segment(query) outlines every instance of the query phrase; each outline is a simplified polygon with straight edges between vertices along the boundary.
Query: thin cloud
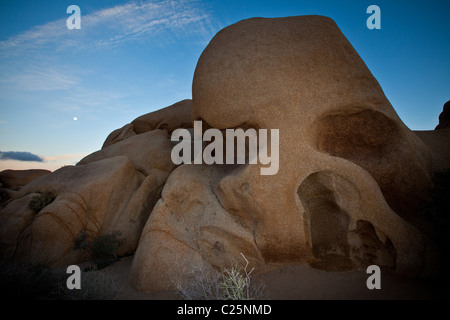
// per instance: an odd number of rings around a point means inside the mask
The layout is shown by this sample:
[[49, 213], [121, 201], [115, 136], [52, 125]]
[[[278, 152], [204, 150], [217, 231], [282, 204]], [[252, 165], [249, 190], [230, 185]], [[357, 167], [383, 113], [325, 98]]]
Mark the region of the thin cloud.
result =
[[50, 67], [46, 68], [42, 66], [32, 66], [20, 73], [11, 75], [8, 79], [0, 80], [0, 83], [5, 83], [11, 87], [17, 87], [32, 91], [66, 90], [77, 84], [79, 80], [68, 72], [64, 72], [63, 68]]
[[32, 49], [44, 49], [49, 46], [56, 47], [56, 51], [65, 50], [108, 47], [120, 45], [128, 41], [166, 34], [176, 35], [177, 31], [184, 34], [202, 35], [209, 38], [214, 31], [210, 22], [210, 15], [203, 10], [198, 0], [172, 0], [168, 1], [150, 1], [132, 2], [96, 11], [89, 14], [83, 14], [83, 8], [81, 8], [81, 30], [67, 30], [66, 23], [67, 17], [38, 26], [20, 34], [0, 42], [0, 55], [20, 54]]
[[7, 95], [15, 90], [36, 91], [67, 90], [78, 87], [88, 75], [91, 70], [73, 63], [71, 59], [81, 53], [94, 53], [125, 45], [131, 42], [151, 42], [159, 46], [172, 43], [181, 39], [191, 39], [191, 43], [208, 41], [216, 30], [211, 25], [211, 17], [202, 7], [201, 1], [195, 0], [170, 0], [162, 1], [151, 0], [147, 1], [135, 1], [85, 14], [81, 6], [81, 30], [67, 30], [66, 21], [68, 14], [62, 12], [62, 18], [42, 25], [36, 26], [27, 31], [0, 42], [0, 72], [3, 76], [0, 80], [0, 92]]
[[29, 152], [8, 151], [6, 152], [0, 152], [0, 160], [12, 160], [28, 162], [44, 162], [44, 159], [36, 155]]
[[46, 156], [42, 158], [45, 161], [31, 161], [17, 161], [17, 159], [0, 159], [0, 171], [8, 169], [18, 170], [37, 169], [46, 169], [52, 171], [56, 170], [64, 166], [77, 164], [77, 163], [88, 154], [85, 153], [80, 153], [76, 154], [64, 154], [52, 156]]

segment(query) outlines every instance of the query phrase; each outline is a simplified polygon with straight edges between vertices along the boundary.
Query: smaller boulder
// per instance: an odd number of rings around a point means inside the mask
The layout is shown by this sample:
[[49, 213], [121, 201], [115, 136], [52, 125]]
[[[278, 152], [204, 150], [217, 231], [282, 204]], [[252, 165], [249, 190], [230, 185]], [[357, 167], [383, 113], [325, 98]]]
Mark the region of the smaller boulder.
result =
[[163, 130], [170, 134], [177, 128], [191, 128], [192, 126], [191, 120], [192, 100], [186, 99], [167, 107], [141, 116], [137, 118], [130, 123], [121, 128], [114, 131], [108, 136], [103, 145], [102, 148], [103, 149], [113, 144], [127, 139], [136, 135], [144, 133], [158, 129]]
[[443, 110], [439, 117], [439, 123], [436, 127], [435, 130], [442, 129], [450, 129], [450, 100], [444, 104]]
[[14, 190], [18, 190], [22, 187], [34, 180], [38, 178], [47, 174], [51, 173], [51, 171], [40, 169], [33, 169], [29, 170], [5, 170], [0, 172], [0, 182], [3, 188]]

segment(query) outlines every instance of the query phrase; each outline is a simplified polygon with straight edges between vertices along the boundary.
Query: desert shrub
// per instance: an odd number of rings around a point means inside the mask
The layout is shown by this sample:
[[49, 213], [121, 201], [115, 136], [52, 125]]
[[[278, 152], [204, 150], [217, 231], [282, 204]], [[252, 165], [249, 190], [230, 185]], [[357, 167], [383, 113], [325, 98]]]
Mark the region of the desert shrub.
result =
[[219, 284], [222, 294], [224, 300], [252, 300], [257, 298], [250, 294], [251, 286], [250, 288], [251, 282], [250, 274], [244, 273], [240, 272], [237, 267], [233, 267], [228, 269], [226, 268], [222, 270], [222, 279]]
[[180, 284], [176, 284], [177, 293], [183, 300], [260, 300], [268, 298], [265, 286], [261, 283], [252, 283], [252, 273], [254, 269], [248, 270], [249, 261], [241, 254], [246, 262], [245, 266], [241, 268], [234, 266], [230, 268], [223, 268], [220, 273], [208, 273], [202, 270], [196, 270], [197, 276], [194, 281], [185, 287]]
[[55, 200], [56, 196], [53, 192], [49, 191], [44, 191], [46, 192], [41, 192], [40, 191], [38, 195], [33, 196], [28, 205], [29, 208], [33, 210], [36, 214], [40, 212], [40, 211], [51, 203]]
[[86, 230], [83, 230], [76, 236], [74, 244], [74, 249], [79, 249], [83, 251], [90, 260], [96, 265], [96, 269], [100, 270], [101, 269], [111, 264], [117, 260], [117, 252], [120, 247], [125, 243], [125, 239], [120, 238], [121, 233], [119, 231], [115, 231], [110, 234], [100, 235], [89, 240], [88, 234]]
[[114, 262], [117, 258], [117, 250], [124, 244], [124, 240], [120, 238], [121, 233], [117, 231], [111, 234], [101, 235], [93, 239], [91, 246], [92, 257], [93, 257], [95, 263], [99, 266], [99, 264], [110, 264], [110, 262]]
[[221, 276], [216, 273], [207, 272], [202, 269], [195, 269], [194, 272], [196, 276], [195, 281], [191, 281], [186, 287], [178, 283], [175, 284], [176, 290], [179, 297], [184, 300], [221, 300], [221, 293], [220, 284]]
[[89, 244], [88, 239], [88, 234], [86, 230], [81, 230], [77, 235], [74, 242], [74, 249], [79, 250], [84, 250], [88, 249]]

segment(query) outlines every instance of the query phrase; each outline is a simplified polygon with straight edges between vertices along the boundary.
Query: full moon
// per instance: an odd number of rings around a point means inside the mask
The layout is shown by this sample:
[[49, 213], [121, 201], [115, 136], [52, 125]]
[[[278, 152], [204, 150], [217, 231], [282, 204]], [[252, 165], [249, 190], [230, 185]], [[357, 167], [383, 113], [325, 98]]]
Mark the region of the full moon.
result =
[[73, 120], [76, 121], [78, 120], [77, 117], [73, 117]]

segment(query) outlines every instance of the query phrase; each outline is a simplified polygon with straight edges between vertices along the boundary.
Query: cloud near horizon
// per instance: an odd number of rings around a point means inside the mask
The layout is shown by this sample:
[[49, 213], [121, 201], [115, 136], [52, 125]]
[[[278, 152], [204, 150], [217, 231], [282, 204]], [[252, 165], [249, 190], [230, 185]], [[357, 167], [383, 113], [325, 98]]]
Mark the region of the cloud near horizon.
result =
[[[76, 165], [81, 159], [89, 154], [84, 153], [68, 154], [64, 154], [49, 156], [45, 156], [39, 157], [43, 161], [26, 161], [22, 158], [17, 160], [17, 156], [9, 157], [8, 158], [8, 154], [11, 155], [11, 152], [7, 152], [6, 157], [2, 157], [5, 152], [0, 152], [0, 171], [7, 170], [17, 170], [40, 169], [44, 169], [52, 171], [59, 169], [64, 166]], [[21, 153], [25, 153], [29, 155], [37, 156], [27, 152], [19, 152]]]
[[9, 151], [4, 152], [0, 150], [0, 160], [12, 160], [28, 162], [44, 162], [44, 159], [30, 152]]

